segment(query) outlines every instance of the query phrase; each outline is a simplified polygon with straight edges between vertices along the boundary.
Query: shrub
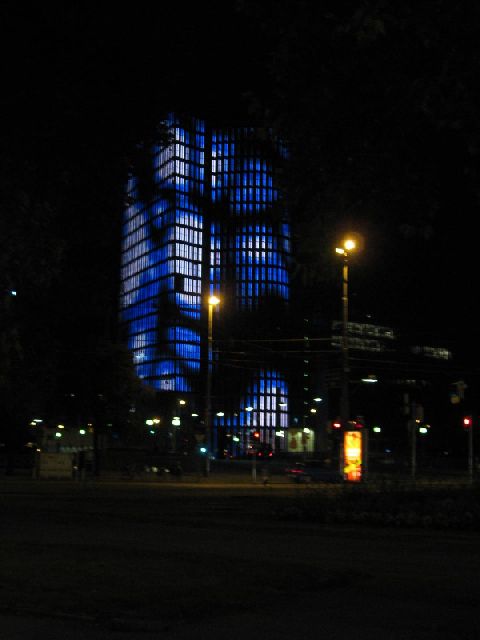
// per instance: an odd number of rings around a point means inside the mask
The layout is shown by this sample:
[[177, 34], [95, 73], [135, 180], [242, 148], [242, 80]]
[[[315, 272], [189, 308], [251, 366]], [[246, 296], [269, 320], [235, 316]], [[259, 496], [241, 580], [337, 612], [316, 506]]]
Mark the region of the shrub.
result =
[[296, 498], [276, 512], [276, 517], [322, 523], [344, 523], [375, 526], [416, 527], [444, 529], [480, 529], [480, 494], [477, 488], [429, 488], [406, 486], [381, 485], [383, 486], [347, 486], [335, 495], [322, 493], [321, 489]]

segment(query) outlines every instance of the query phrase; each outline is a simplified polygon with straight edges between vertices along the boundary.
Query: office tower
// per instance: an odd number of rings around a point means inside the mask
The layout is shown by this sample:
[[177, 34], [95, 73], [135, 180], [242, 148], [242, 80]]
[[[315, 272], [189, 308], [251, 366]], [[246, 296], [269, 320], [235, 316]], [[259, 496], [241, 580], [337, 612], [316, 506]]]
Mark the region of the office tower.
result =
[[[128, 182], [122, 248], [121, 320], [139, 377], [160, 393], [188, 397], [200, 408], [204, 402], [207, 367], [207, 297], [214, 293], [222, 300], [213, 323], [228, 305], [231, 324], [229, 334], [235, 335], [235, 309], [243, 318], [274, 302], [287, 305], [289, 296], [288, 264], [290, 253], [289, 225], [281, 206], [271, 158], [283, 154], [281, 145], [274, 143], [266, 132], [246, 127], [216, 129], [197, 119], [171, 116], [165, 122], [170, 136], [168, 142], [151, 149], [150, 176], [131, 176]], [[214, 448], [225, 447], [234, 455], [245, 453], [253, 426], [259, 430], [261, 442], [274, 448], [282, 445], [281, 432], [288, 424], [288, 386], [285, 372], [267, 365], [235, 371], [235, 390], [228, 389], [229, 372], [233, 367], [226, 348], [216, 345], [210, 365], [213, 387], [212, 403]]]

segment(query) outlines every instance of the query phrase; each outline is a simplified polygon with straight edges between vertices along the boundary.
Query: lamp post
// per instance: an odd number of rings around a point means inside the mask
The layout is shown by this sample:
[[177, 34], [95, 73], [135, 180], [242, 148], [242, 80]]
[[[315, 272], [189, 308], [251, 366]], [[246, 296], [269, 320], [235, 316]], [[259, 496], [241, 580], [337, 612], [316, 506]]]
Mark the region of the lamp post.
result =
[[212, 375], [212, 369], [213, 363], [212, 358], [213, 348], [213, 308], [220, 303], [220, 299], [215, 296], [210, 296], [208, 299], [208, 348], [207, 365], [206, 388], [205, 415], [205, 443], [207, 451], [206, 452], [205, 475], [208, 476], [210, 472], [211, 431], [211, 397]]
[[342, 354], [340, 414], [341, 419], [344, 425], [348, 421], [350, 412], [349, 401], [349, 374], [348, 331], [348, 277], [349, 275], [348, 262], [349, 253], [357, 248], [357, 242], [351, 238], [346, 238], [343, 243], [343, 247], [336, 247], [336, 253], [343, 256], [342, 281], [342, 347], [341, 345]]
[[[351, 237], [345, 237], [342, 247], [336, 247], [336, 253], [343, 256], [342, 281], [342, 340], [341, 351], [342, 355], [341, 378], [340, 413], [341, 424], [344, 428], [350, 418], [349, 385], [348, 320], [348, 278], [349, 274], [348, 265], [348, 260], [349, 254], [357, 248], [357, 242]], [[344, 445], [341, 437], [339, 448], [339, 469], [340, 473], [344, 473]]]

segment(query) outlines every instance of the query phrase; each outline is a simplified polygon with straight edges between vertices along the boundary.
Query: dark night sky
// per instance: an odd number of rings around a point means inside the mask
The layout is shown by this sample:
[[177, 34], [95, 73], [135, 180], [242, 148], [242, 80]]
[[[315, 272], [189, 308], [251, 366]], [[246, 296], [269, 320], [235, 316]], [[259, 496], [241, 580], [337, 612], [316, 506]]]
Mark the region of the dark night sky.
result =
[[[62, 227], [71, 248], [67, 271], [87, 287], [97, 269], [103, 269], [103, 278], [113, 277], [118, 256], [117, 236], [110, 234], [108, 216], [115, 216], [120, 194], [121, 162], [131, 146], [165, 110], [177, 108], [228, 119], [229, 115], [246, 113], [245, 91], [266, 91], [267, 45], [248, 21], [228, 11], [235, 3], [211, 2], [192, 9], [145, 6], [116, 10], [114, 15], [89, 3], [80, 7], [62, 6], [55, 10], [38, 5], [34, 10], [3, 4], [1, 17], [7, 36], [3, 42], [2, 147], [18, 161], [29, 160], [39, 163], [42, 183], [51, 183], [52, 190], [62, 185], [62, 172], [71, 175], [62, 203]], [[444, 180], [452, 183], [445, 191], [447, 201], [434, 225], [434, 232], [430, 240], [399, 241], [386, 224], [376, 225], [374, 220], [363, 226], [368, 235], [365, 252], [351, 268], [352, 309], [371, 314], [381, 323], [397, 321], [420, 339], [436, 338], [455, 349], [478, 354], [476, 319], [478, 269], [474, 241], [478, 203], [471, 194], [464, 194], [466, 181], [459, 161], [458, 176], [440, 154], [437, 168], [444, 163]], [[87, 234], [106, 213], [99, 227], [102, 236], [92, 241]], [[88, 249], [93, 260], [82, 276], [82, 258]], [[457, 151], [454, 144], [443, 149], [446, 158]], [[281, 33], [272, 33], [271, 42], [279, 44]]]

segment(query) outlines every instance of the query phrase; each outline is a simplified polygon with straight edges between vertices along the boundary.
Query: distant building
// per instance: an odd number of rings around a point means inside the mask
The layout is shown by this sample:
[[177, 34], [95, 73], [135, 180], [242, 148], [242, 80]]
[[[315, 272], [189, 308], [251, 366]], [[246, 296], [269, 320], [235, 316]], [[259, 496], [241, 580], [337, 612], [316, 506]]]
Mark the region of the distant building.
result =
[[[348, 322], [347, 326], [348, 348], [354, 351], [380, 353], [397, 353], [403, 351], [414, 355], [436, 360], [450, 360], [453, 354], [446, 348], [442, 346], [413, 345], [405, 344], [405, 340], [401, 340], [393, 328], [377, 325], [373, 323], [352, 322]], [[332, 336], [331, 343], [332, 347], [340, 349], [342, 345], [343, 326], [342, 321], [336, 320], [332, 322]]]
[[[347, 328], [348, 344], [350, 349], [356, 349], [361, 351], [376, 352], [384, 352], [394, 348], [394, 342], [396, 338], [393, 329], [387, 327], [379, 326], [371, 323], [347, 322]], [[342, 336], [343, 324], [340, 320], [332, 322], [332, 346], [340, 348], [342, 344]]]
[[450, 360], [452, 357], [452, 353], [447, 349], [443, 347], [421, 346], [413, 346], [409, 349], [411, 349], [412, 354], [425, 356], [426, 358], [430, 358], [440, 360]]
[[[289, 295], [290, 227], [280, 202], [270, 151], [282, 155], [281, 146], [272, 141], [266, 132], [248, 128], [219, 129], [193, 118], [182, 120], [170, 115], [167, 124], [171, 141], [153, 149], [149, 177], [151, 194], [146, 199], [138, 176], [131, 176], [128, 182], [122, 245], [121, 288], [121, 323], [139, 376], [159, 393], [191, 398], [192, 405], [201, 408], [204, 400], [207, 359], [207, 300], [209, 295], [218, 295], [222, 301], [214, 319], [216, 328], [226, 316], [232, 320], [227, 335], [235, 335], [235, 313], [258, 312], [269, 300], [288, 304]], [[285, 370], [259, 365], [243, 371], [233, 393], [224, 384], [233, 365], [222, 361], [222, 351], [214, 335], [213, 378], [213, 401], [215, 446], [235, 454], [244, 453], [249, 445], [249, 430], [254, 427], [260, 429], [262, 442], [273, 447], [281, 445], [274, 432], [288, 427], [288, 384]]]
[[[351, 418], [355, 419], [358, 414], [365, 416], [367, 425], [382, 425], [381, 432], [399, 447], [406, 446], [407, 419], [411, 417], [417, 419], [419, 411], [426, 416], [438, 426], [439, 415], [448, 400], [451, 384], [457, 375], [452, 367], [452, 352], [444, 346], [412, 344], [409, 338], [395, 329], [373, 323], [350, 321], [347, 325], [349, 363], [350, 405]], [[340, 392], [340, 359], [342, 344], [342, 321], [333, 321], [331, 327], [331, 355], [327, 375], [331, 408], [330, 419], [334, 419], [338, 412]], [[380, 441], [380, 436], [373, 435], [374, 440]]]

